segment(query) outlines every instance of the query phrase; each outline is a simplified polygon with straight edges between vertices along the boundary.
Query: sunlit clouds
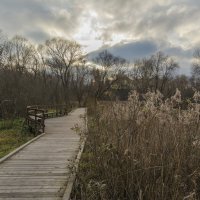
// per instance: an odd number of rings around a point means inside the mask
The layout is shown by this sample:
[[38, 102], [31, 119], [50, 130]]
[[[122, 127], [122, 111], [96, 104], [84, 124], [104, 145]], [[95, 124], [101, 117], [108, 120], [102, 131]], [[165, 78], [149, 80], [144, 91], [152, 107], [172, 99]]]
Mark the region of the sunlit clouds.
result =
[[[1, 0], [0, 5], [0, 28], [11, 37], [17, 33], [35, 42], [43, 42], [51, 37], [57, 36], [78, 41], [83, 46], [85, 51], [89, 52], [104, 48], [105, 46], [113, 49], [115, 47], [120, 48], [121, 44], [124, 49], [126, 44], [130, 50], [130, 45], [141, 43], [146, 41], [156, 44], [156, 48], [146, 54], [146, 48], [141, 55], [147, 55], [154, 52], [160, 50], [167, 51], [172, 48], [174, 56], [179, 60], [183, 61], [184, 54], [189, 52], [190, 57], [194, 49], [200, 45], [200, 36], [199, 38], [200, 24], [198, 21], [200, 14], [199, 10], [200, 4], [198, 0], [154, 0], [150, 1], [138, 0], [86, 0], [63, 0], [51, 1], [34, 0], [30, 1], [24, 0]], [[190, 63], [187, 57], [187, 62], [183, 62], [183, 68], [187, 69]], [[132, 59], [135, 57], [134, 52], [124, 57]], [[142, 47], [137, 46], [140, 52]]]

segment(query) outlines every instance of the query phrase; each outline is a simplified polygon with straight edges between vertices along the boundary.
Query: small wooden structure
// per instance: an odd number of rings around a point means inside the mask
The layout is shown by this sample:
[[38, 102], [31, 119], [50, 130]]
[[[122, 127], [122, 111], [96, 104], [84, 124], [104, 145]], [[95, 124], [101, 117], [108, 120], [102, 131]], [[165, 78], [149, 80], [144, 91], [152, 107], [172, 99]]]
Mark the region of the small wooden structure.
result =
[[36, 108], [34, 107], [28, 106], [27, 108], [26, 121], [26, 125], [29, 127], [30, 131], [34, 132], [36, 134], [43, 133], [44, 131], [45, 123], [44, 125], [45, 115], [45, 110]]
[[76, 104], [74, 103], [72, 104], [69, 105], [71, 106], [63, 105], [41, 105], [27, 106], [26, 117], [26, 121], [25, 119], [26, 124], [30, 130], [30, 131], [35, 133], [36, 135], [44, 132], [45, 125], [44, 123], [45, 119], [57, 117], [60, 117], [68, 114], [72, 109], [76, 107]]

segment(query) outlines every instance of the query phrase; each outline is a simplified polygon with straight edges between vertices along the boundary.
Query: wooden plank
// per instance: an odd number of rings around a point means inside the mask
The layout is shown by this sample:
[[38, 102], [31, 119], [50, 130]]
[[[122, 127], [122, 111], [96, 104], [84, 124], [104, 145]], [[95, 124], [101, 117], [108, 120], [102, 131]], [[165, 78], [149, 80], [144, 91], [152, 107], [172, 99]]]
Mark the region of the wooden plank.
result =
[[31, 198], [27, 197], [23, 198], [24, 197], [19, 198], [13, 197], [15, 198], [5, 198], [7, 197], [1, 198], [0, 196], [0, 200], [55, 200], [55, 198], [53, 197], [41, 197], [37, 198], [36, 196], [35, 198], [29, 197]]
[[45, 123], [45, 135], [27, 146], [5, 161], [0, 164], [0, 199], [19, 200], [36, 200], [41, 199], [47, 200], [60, 199], [62, 197], [70, 175], [69, 167], [71, 163], [75, 158], [79, 150], [80, 140], [80, 135], [76, 133], [73, 127], [78, 123], [80, 127], [84, 127], [84, 122], [79, 116], [85, 114], [85, 108], [80, 108], [71, 113], [67, 116], [63, 117], [47, 119]]
[[15, 197], [22, 198], [31, 198], [35, 199], [33, 198], [46, 197], [55, 197], [55, 200], [57, 196], [58, 198], [60, 195], [59, 193], [51, 192], [47, 191], [49, 192], [11, 192], [7, 191], [9, 192], [4, 192], [0, 193], [0, 198], [17, 198]]

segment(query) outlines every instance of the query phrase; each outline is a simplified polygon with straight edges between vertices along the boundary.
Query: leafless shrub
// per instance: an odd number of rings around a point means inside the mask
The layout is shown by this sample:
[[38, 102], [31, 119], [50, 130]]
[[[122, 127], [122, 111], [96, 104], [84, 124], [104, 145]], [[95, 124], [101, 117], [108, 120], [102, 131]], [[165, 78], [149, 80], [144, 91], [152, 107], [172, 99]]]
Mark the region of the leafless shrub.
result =
[[200, 140], [199, 117], [200, 107], [198, 103], [199, 99], [199, 91], [194, 94], [194, 103], [189, 103], [187, 109], [181, 109], [181, 95], [178, 89], [175, 95], [168, 99], [163, 99], [161, 92], [149, 92], [143, 96], [142, 101], [138, 93], [134, 90], [130, 95], [127, 103], [116, 102], [100, 104], [95, 108], [89, 110], [89, 128], [87, 144], [80, 166], [75, 189], [80, 192], [75, 193], [73, 199], [85, 199], [89, 200], [100, 199], [108, 200], [125, 199], [150, 199], [174, 200], [183, 199], [200, 199], [200, 171], [199, 167], [200, 161]]

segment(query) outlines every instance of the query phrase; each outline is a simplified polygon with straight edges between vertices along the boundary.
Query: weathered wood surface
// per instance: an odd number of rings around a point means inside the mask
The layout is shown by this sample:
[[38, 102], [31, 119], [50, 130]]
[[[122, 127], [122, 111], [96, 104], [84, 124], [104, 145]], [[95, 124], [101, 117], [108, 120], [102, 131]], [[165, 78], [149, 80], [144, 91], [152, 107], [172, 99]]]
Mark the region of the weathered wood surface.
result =
[[70, 172], [69, 166], [76, 157], [79, 150], [80, 142], [80, 135], [76, 133], [75, 123], [80, 127], [84, 128], [84, 122], [83, 117], [85, 113], [85, 108], [78, 108], [67, 116], [49, 119], [45, 120], [45, 135], [41, 137], [37, 140], [30, 144], [7, 160], [0, 164], [0, 200], [33, 200], [49, 200], [62, 199], [69, 178]]

